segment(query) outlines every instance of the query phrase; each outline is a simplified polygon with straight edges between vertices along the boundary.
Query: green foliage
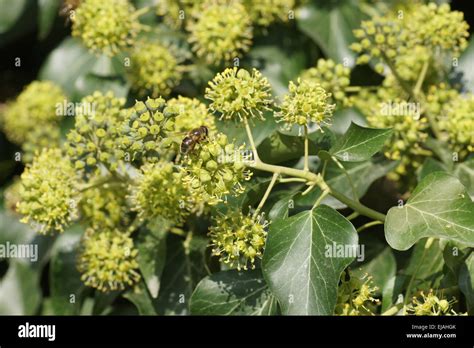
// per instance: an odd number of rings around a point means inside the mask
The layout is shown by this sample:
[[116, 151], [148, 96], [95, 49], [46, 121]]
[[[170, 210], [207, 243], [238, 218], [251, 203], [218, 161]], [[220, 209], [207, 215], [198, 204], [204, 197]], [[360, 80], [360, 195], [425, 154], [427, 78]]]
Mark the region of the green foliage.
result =
[[[22, 245], [38, 247], [36, 260], [1, 254], [0, 314], [28, 314], [85, 315], [89, 314], [202, 315], [446, 315], [474, 314], [474, 153], [473, 45], [463, 14], [444, 3], [393, 1], [381, 5], [366, 1], [223, 0], [175, 1], [108, 0], [56, 1], [16, 1], [9, 6], [0, 0], [0, 46], [12, 42], [31, 29], [46, 52], [34, 80], [15, 97], [0, 106], [0, 127], [8, 146], [2, 147], [2, 156], [25, 164], [20, 178], [12, 178], [13, 160], [1, 161], [3, 199], [0, 203], [0, 253]], [[64, 33], [64, 20], [72, 33]]]

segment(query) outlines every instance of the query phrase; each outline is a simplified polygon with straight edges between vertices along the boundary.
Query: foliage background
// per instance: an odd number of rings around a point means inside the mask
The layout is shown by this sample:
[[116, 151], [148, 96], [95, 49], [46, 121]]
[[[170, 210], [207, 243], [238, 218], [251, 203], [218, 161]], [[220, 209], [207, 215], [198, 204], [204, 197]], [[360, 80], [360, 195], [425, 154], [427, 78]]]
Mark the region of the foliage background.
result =
[[[151, 304], [151, 299], [129, 292], [122, 296], [117, 293], [101, 294], [85, 288], [80, 281], [75, 265], [75, 248], [82, 232], [81, 226], [75, 226], [56, 238], [38, 236], [14, 217], [5, 212], [2, 200], [0, 206], [0, 243], [11, 242], [20, 243], [33, 240], [40, 245], [40, 262], [34, 263], [0, 260], [0, 314], [189, 314], [188, 300], [181, 304], [178, 297], [183, 293], [187, 299], [197, 283], [207, 273], [203, 266], [203, 258], [210, 258], [204, 250], [208, 241], [195, 239], [190, 253], [185, 253], [180, 238], [171, 235], [165, 240], [152, 236], [142, 243], [144, 250], [165, 250], [169, 252], [149, 254], [151, 265], [162, 265], [152, 271], [161, 275], [160, 297]], [[50, 79], [61, 85], [67, 92], [71, 101], [76, 101], [96, 90], [113, 90], [119, 96], [127, 97], [130, 103], [135, 99], [121, 71], [120, 57], [110, 59], [94, 56], [69, 35], [69, 28], [57, 14], [59, 4], [57, 0], [0, 0], [0, 64], [0, 103], [13, 98], [31, 81], [37, 79]], [[352, 32], [366, 15], [361, 10], [361, 2], [354, 0], [336, 1], [310, 1], [304, 8], [304, 16], [284, 26], [277, 24], [270, 26], [267, 32], [256, 35], [252, 48], [241, 62], [241, 66], [256, 66], [269, 80], [277, 96], [285, 93], [288, 81], [297, 77], [302, 70], [313, 66], [319, 57], [327, 57], [339, 62], [345, 57], [350, 57], [353, 66], [354, 54], [348, 47], [354, 40]], [[383, 284], [392, 281], [392, 289], [404, 281], [403, 277], [393, 278], [397, 270], [406, 270], [406, 276], [418, 264], [422, 251], [420, 245], [406, 252], [398, 252], [388, 248], [381, 227], [378, 232], [374, 230], [369, 236], [362, 233], [360, 242], [366, 244], [367, 259], [361, 267], [373, 275], [375, 283], [383, 288], [390, 289]], [[369, 189], [367, 182], [357, 183], [362, 191], [369, 190], [362, 201], [380, 210], [385, 210], [396, 204], [398, 197], [393, 187], [375, 174]], [[0, 133], [0, 193], [24, 170], [22, 164], [13, 160], [13, 154], [19, 149]], [[196, 81], [184, 80], [173, 93], [194, 97], [202, 95], [206, 83], [216, 72], [206, 65], [197, 69]], [[418, 271], [418, 278], [432, 285], [438, 281], [443, 256], [440, 248], [431, 248], [433, 253]], [[347, 128], [352, 119], [364, 125], [364, 117], [353, 108], [336, 114], [331, 129], [341, 135]], [[459, 69], [467, 80], [470, 91], [474, 93], [474, 40], [461, 58]], [[381, 77], [367, 66], [358, 66], [352, 71], [351, 82], [356, 85], [371, 85], [380, 83]], [[271, 122], [258, 123], [253, 133], [263, 148], [267, 138], [277, 127]], [[474, 22], [468, 1], [452, 1], [452, 8], [464, 12], [472, 34]], [[163, 30], [163, 35], [176, 40], [175, 34], [159, 24], [152, 12], [145, 17], [145, 22]], [[249, 203], [255, 202], [265, 185], [257, 183], [244, 198]], [[353, 169], [359, 179], [374, 172], [374, 167]], [[240, 128], [225, 131], [243, 141], [246, 136]], [[263, 296], [267, 304], [265, 308], [270, 314], [276, 311], [272, 298]], [[64, 299], [72, 292], [78, 294], [75, 305], [69, 305]], [[134, 0], [138, 8], [152, 4], [153, 0]], [[248, 271], [245, 276], [248, 282], [259, 282], [252, 277], [259, 271]], [[15, 67], [13, 63], [16, 57], [21, 57], [21, 67]], [[71, 127], [71, 119], [63, 123], [64, 132]], [[289, 164], [294, 160], [288, 152], [279, 154], [288, 157]]]

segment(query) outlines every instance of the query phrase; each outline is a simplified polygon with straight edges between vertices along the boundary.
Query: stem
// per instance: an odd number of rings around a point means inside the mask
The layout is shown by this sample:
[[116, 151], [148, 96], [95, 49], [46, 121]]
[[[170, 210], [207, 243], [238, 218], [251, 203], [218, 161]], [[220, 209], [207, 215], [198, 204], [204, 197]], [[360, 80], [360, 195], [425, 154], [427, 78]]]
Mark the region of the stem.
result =
[[255, 145], [254, 139], [249, 125], [248, 120], [246, 117], [243, 117], [244, 123], [248, 138], [250, 142], [251, 148], [253, 153], [254, 161], [259, 162], [260, 160], [258, 154], [257, 149]]
[[397, 314], [402, 307], [402, 304], [397, 304], [387, 310], [380, 315], [385, 316], [391, 316]]
[[345, 218], [348, 220], [353, 220], [353, 219], [358, 217], [360, 214], [358, 212], [354, 212], [352, 213]]
[[416, 96], [415, 96], [413, 91], [405, 80], [402, 79], [391, 60], [390, 60], [382, 50], [381, 55], [384, 61], [389, 67], [394, 76], [397, 80], [402, 88], [411, 98], [416, 99]]
[[252, 217], [255, 218], [263, 207], [273, 188], [279, 176], [279, 174], [278, 173], [274, 173], [270, 182], [265, 193], [255, 211]]
[[329, 194], [340, 201], [359, 213], [359, 214], [370, 218], [374, 220], [377, 220], [383, 223], [386, 217], [385, 215], [370, 208], [364, 205], [349, 198], [343, 194], [335, 190], [329, 186], [330, 190]]
[[434, 239], [435, 238], [431, 237], [427, 239], [421, 259], [417, 267], [411, 277], [407, 287], [403, 304], [406, 305], [408, 299], [411, 294], [411, 289], [413, 285], [414, 280], [420, 268], [423, 263], [426, 256], [427, 251], [431, 245]]
[[423, 83], [425, 79], [426, 75], [429, 65], [429, 60], [425, 61], [419, 76], [413, 91], [416, 96], [418, 95], [421, 89]]
[[309, 171], [309, 149], [308, 130], [307, 125], [304, 125], [304, 169], [305, 171]]
[[372, 221], [360, 226], [357, 230], [357, 232], [360, 232], [371, 227], [375, 225], [383, 224], [383, 222], [379, 221]]
[[317, 207], [329, 193], [329, 191], [323, 191], [314, 204], [312, 208], [313, 209]]
[[279, 183], [284, 183], [301, 182], [306, 182], [306, 180], [301, 178], [280, 178], [279, 181]]
[[254, 145], [251, 131], [246, 119], [244, 117], [244, 122], [246, 126], [247, 133], [252, 146], [254, 153], [255, 160], [246, 162], [245, 164], [250, 167], [255, 169], [274, 173], [275, 174], [285, 175], [304, 179], [309, 182], [312, 182], [316, 185], [323, 191], [328, 191], [330, 195], [337, 199], [362, 215], [382, 222], [385, 222], [385, 215], [365, 206], [360, 203], [349, 198], [348, 197], [327, 185], [322, 176], [311, 172], [298, 169], [269, 164], [263, 162], [259, 159], [257, 151]]
[[356, 191], [355, 186], [351, 177], [345, 168], [336, 157], [332, 156], [331, 157], [331, 158], [336, 164], [344, 173], [348, 180], [351, 187], [351, 189], [353, 196], [356, 201], [359, 201], [358, 196]]

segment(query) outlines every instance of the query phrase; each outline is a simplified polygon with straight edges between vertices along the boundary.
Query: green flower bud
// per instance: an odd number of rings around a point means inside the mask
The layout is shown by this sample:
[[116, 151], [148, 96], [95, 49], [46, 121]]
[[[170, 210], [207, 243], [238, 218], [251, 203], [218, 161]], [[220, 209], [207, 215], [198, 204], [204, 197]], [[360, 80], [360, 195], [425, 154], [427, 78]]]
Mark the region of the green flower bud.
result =
[[164, 23], [172, 28], [177, 29], [182, 28], [187, 22], [192, 13], [205, 1], [203, 0], [162, 0], [157, 3], [157, 15], [163, 17]]
[[[35, 137], [40, 135], [43, 141], [47, 136], [46, 132], [51, 131], [51, 140], [56, 139], [56, 134], [52, 135], [54, 126], [59, 123], [61, 114], [58, 113], [58, 106], [62, 106], [66, 101], [66, 97], [60, 87], [56, 86], [53, 82], [45, 81], [34, 81], [28, 85], [14, 101], [8, 104], [2, 118], [2, 127], [8, 139], [16, 144], [21, 145], [27, 141], [30, 143], [29, 151], [33, 150], [34, 145], [37, 144]], [[42, 131], [38, 130], [38, 125], [48, 127], [48, 130]], [[35, 132], [35, 136], [31, 135], [32, 132]], [[36, 149], [40, 150], [41, 146]]]
[[354, 316], [374, 315], [375, 307], [381, 302], [374, 297], [379, 288], [373, 286], [372, 277], [365, 275], [364, 277], [360, 278], [353, 275], [349, 275], [349, 279], [345, 279], [348, 277], [344, 272], [341, 277], [341, 284], [339, 285], [337, 303], [335, 309], [335, 315]]
[[20, 199], [18, 206], [18, 212], [25, 216], [21, 221], [25, 223], [29, 223], [41, 234], [45, 234], [51, 232], [62, 232], [67, 225], [76, 218], [77, 213], [76, 211], [77, 187], [76, 176], [74, 170], [71, 166], [69, 158], [65, 157], [59, 149], [45, 149], [35, 157], [32, 164], [28, 165], [21, 176]]
[[177, 58], [180, 56], [172, 53], [173, 49], [157, 42], [146, 41], [142, 41], [134, 47], [131, 56], [131, 63], [128, 75], [132, 84], [132, 88], [141, 96], [149, 95], [153, 98], [169, 95], [174, 87], [180, 83], [182, 76], [182, 68], [179, 64], [181, 60]]
[[246, 9], [251, 17], [253, 22], [261, 26], [268, 26], [274, 22], [278, 20], [286, 23], [289, 19], [289, 14], [294, 8], [295, 4], [295, 0], [244, 0], [244, 5]]
[[[255, 262], [256, 258], [261, 258], [263, 254], [264, 245], [267, 234], [266, 229], [269, 223], [260, 216], [255, 217], [244, 215], [239, 211], [230, 211], [216, 218], [213, 225], [209, 230], [209, 236], [211, 239], [212, 251], [213, 255], [219, 256], [220, 261], [225, 263], [232, 267], [237, 267], [238, 271], [242, 269], [247, 270], [249, 264], [251, 269], [255, 268]], [[260, 243], [255, 243], [256, 239]]]
[[244, 153], [245, 146], [235, 147], [236, 146], [229, 147], [228, 141], [226, 136], [222, 134], [218, 134], [215, 136], [211, 136], [207, 141], [197, 144], [193, 151], [184, 157], [182, 161], [183, 182], [189, 185], [191, 194], [197, 201], [204, 202], [209, 205], [214, 205], [222, 201], [227, 194], [239, 195], [243, 190], [241, 182], [250, 179], [251, 175], [249, 171], [245, 170], [245, 166], [235, 166], [235, 163], [249, 161], [249, 156]]
[[[105, 184], [85, 190], [81, 195], [79, 206], [81, 215], [93, 229], [97, 230], [108, 229], [112, 229], [119, 226], [126, 227], [130, 221], [128, 214], [129, 210], [127, 206], [126, 193], [126, 188], [123, 184], [117, 183], [112, 184]], [[103, 177], [98, 177], [90, 181], [91, 186], [103, 180]]]
[[109, 56], [115, 55], [120, 51], [128, 46], [133, 45], [134, 41], [138, 34], [143, 28], [138, 19], [141, 14], [146, 11], [136, 11], [132, 4], [127, 0], [82, 0], [75, 12], [75, 14], [72, 18], [72, 35], [80, 38], [85, 46], [93, 52], [99, 54], [103, 53]]
[[331, 60], [319, 59], [316, 67], [308, 69], [301, 74], [301, 79], [310, 81], [321, 86], [323, 89], [331, 94], [331, 102], [333, 99], [336, 103], [340, 103], [344, 106], [350, 106], [350, 100], [346, 97], [345, 92], [346, 87], [348, 87], [350, 83], [350, 69], [340, 64], [336, 64]]
[[126, 153], [130, 153], [131, 157], [130, 160], [141, 160], [151, 162], [157, 162], [160, 156], [166, 157], [169, 150], [163, 140], [168, 136], [168, 132], [173, 131], [175, 119], [179, 113], [172, 108], [168, 108], [164, 99], [160, 98], [152, 99], [148, 98], [146, 102], [137, 101], [133, 109], [127, 110], [125, 120], [122, 125], [121, 129], [122, 135], [120, 143], [120, 148]]
[[123, 115], [121, 109], [125, 102], [123, 98], [115, 98], [114, 94], [110, 92], [103, 94], [97, 91], [81, 100], [81, 106], [76, 108], [75, 126], [67, 135], [66, 150], [75, 164], [76, 169], [98, 170], [99, 163], [105, 165], [108, 169], [113, 171], [117, 170], [120, 163], [117, 151], [120, 134], [120, 126], [123, 121]]
[[183, 173], [175, 169], [173, 163], [160, 160], [159, 162], [142, 166], [141, 173], [137, 178], [135, 182], [130, 188], [133, 210], [137, 211], [139, 217], [144, 220], [151, 220], [155, 218], [160, 217], [170, 221], [177, 225], [181, 225], [192, 209], [192, 197], [183, 178]]
[[271, 88], [267, 79], [257, 70], [253, 69], [251, 73], [244, 69], [238, 69], [235, 67], [226, 69], [222, 73], [218, 73], [206, 89], [205, 97], [212, 101], [209, 108], [213, 113], [219, 114], [221, 118], [228, 119], [248, 117], [258, 117], [263, 119], [263, 111], [269, 110], [273, 102], [271, 95]]
[[208, 112], [206, 105], [201, 102], [197, 99], [179, 96], [167, 101], [167, 105], [176, 109], [178, 113], [174, 120], [174, 132], [178, 133], [190, 131], [201, 126], [206, 126], [211, 134], [217, 130], [216, 126], [215, 117]]
[[132, 238], [127, 234], [115, 229], [107, 229], [99, 231], [88, 229], [83, 237], [78, 258], [78, 269], [81, 274], [81, 279], [85, 284], [98, 290], [104, 292], [119, 290], [123, 290], [128, 286], [132, 286], [140, 280], [137, 258], [138, 251], [135, 249]]
[[288, 94], [284, 96], [283, 102], [280, 107], [280, 111], [275, 114], [278, 122], [285, 122], [289, 128], [293, 125], [307, 126], [311, 123], [315, 123], [319, 126], [330, 123], [329, 122], [335, 107], [335, 105], [329, 103], [330, 94], [325, 91], [323, 87], [311, 81], [298, 79], [296, 84], [290, 81]]
[[251, 19], [244, 7], [239, 1], [217, 0], [207, 0], [198, 8], [193, 13], [193, 20], [188, 23], [187, 29], [190, 33], [188, 40], [197, 56], [205, 59], [208, 64], [218, 65], [222, 62], [228, 62], [249, 50], [253, 37], [252, 32]]

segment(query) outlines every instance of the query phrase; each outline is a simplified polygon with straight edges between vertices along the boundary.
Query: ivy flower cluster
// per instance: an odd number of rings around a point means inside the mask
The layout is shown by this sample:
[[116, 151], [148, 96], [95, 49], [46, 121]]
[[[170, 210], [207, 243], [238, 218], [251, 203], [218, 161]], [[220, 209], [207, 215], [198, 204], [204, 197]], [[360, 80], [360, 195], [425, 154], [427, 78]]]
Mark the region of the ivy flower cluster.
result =
[[118, 160], [117, 144], [115, 140], [118, 136], [122, 119], [121, 109], [126, 101], [122, 98], [116, 98], [112, 92], [104, 94], [100, 92], [95, 92], [94, 94], [86, 97], [81, 100], [81, 106], [76, 109], [75, 126], [67, 135], [66, 152], [74, 162], [75, 168], [79, 170], [85, 170], [89, 172], [95, 172], [100, 171], [101, 164], [112, 171], [118, 170], [119, 163]]
[[21, 146], [24, 152], [23, 161], [27, 163], [31, 161], [36, 150], [40, 150], [47, 147], [53, 147], [59, 145], [59, 139], [60, 135], [59, 124], [62, 114], [58, 114], [58, 105], [63, 105], [67, 98], [61, 88], [52, 82], [48, 81], [34, 81], [27, 86], [14, 101], [10, 102], [3, 113], [2, 122], [2, 127], [9, 140]]
[[238, 270], [251, 268], [255, 268], [255, 260], [262, 257], [267, 233], [266, 229], [269, 223], [261, 215], [257, 216], [245, 215], [239, 211], [229, 211], [224, 214], [220, 215], [215, 219], [215, 223], [210, 229], [209, 235], [211, 239], [212, 251], [213, 255], [219, 256], [220, 260], [231, 267], [236, 266]]
[[349, 273], [343, 272], [341, 278], [341, 283], [338, 288], [338, 292], [337, 303], [335, 309], [335, 315], [351, 316], [374, 315], [375, 309], [380, 302], [375, 296], [376, 293], [379, 289], [373, 285], [372, 277], [366, 274], [364, 277], [360, 278]]
[[132, 50], [129, 77], [133, 88], [137, 91], [139, 96], [149, 95], [153, 98], [169, 95], [174, 87], [178, 85], [182, 77], [182, 66], [179, 65], [181, 61], [178, 54], [173, 54], [171, 47], [157, 42], [147, 41], [139, 41]]
[[289, 93], [285, 95], [279, 112], [275, 114], [278, 121], [283, 122], [289, 127], [294, 125], [307, 126], [311, 124], [315, 124], [319, 127], [329, 124], [332, 115], [335, 108], [335, 104], [330, 104], [330, 100], [331, 94], [327, 92], [321, 85], [317, 84], [310, 80], [303, 79], [298, 79], [296, 84], [290, 80], [289, 87]]
[[258, 70], [253, 69], [251, 73], [244, 69], [239, 69], [235, 67], [226, 69], [221, 73], [218, 73], [209, 83], [204, 96], [211, 101], [209, 108], [212, 112], [218, 114], [221, 119], [233, 119], [237, 118], [240, 120], [249, 117], [264, 119], [263, 115], [264, 111], [269, 110], [273, 102], [271, 95], [271, 87], [267, 79]]
[[349, 106], [350, 102], [346, 94], [346, 89], [350, 84], [350, 69], [340, 64], [336, 64], [332, 59], [319, 59], [316, 66], [304, 71], [301, 75], [301, 80], [307, 80], [319, 85], [332, 96], [330, 97], [335, 100], [338, 105], [340, 103], [344, 106]]
[[77, 8], [74, 16], [72, 16], [72, 35], [80, 38], [85, 46], [95, 53], [99, 54], [103, 53], [109, 56], [114, 56], [123, 49], [133, 45], [136, 38], [140, 32], [145, 28], [139, 21], [139, 16], [143, 14], [142, 10], [137, 11], [129, 0], [82, 0]]
[[78, 258], [78, 268], [81, 273], [81, 279], [85, 284], [103, 292], [122, 290], [127, 286], [131, 286], [137, 283], [141, 277], [138, 268], [138, 264], [137, 257], [138, 251], [134, 246], [132, 238], [127, 234], [116, 229], [106, 229], [99, 231], [92, 229], [88, 229], [85, 233], [81, 244], [81, 248]]
[[418, 316], [431, 316], [454, 315], [460, 315], [452, 309], [453, 304], [457, 302], [454, 298], [449, 301], [443, 297], [437, 296], [431, 289], [428, 294], [421, 292], [420, 297], [413, 297], [412, 303], [406, 306], [407, 313]]
[[77, 217], [78, 179], [69, 159], [57, 148], [51, 149], [43, 149], [27, 167], [21, 176], [21, 186], [19, 190], [20, 200], [17, 207], [18, 212], [24, 216], [21, 221], [26, 223], [30, 223], [35, 230], [42, 234], [61, 232]]
[[188, 155], [182, 160], [182, 170], [185, 174], [182, 179], [189, 188], [191, 196], [210, 205], [214, 205], [224, 200], [225, 196], [230, 194], [237, 195], [243, 192], [244, 189], [242, 183], [251, 178], [251, 172], [245, 169], [245, 162], [250, 159], [250, 154], [245, 154], [245, 145], [237, 146], [228, 140], [227, 136], [221, 133], [217, 133], [214, 137], [210, 137], [207, 141], [200, 144]]

